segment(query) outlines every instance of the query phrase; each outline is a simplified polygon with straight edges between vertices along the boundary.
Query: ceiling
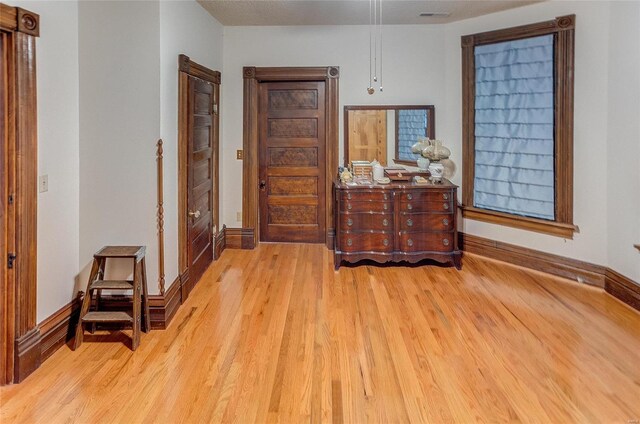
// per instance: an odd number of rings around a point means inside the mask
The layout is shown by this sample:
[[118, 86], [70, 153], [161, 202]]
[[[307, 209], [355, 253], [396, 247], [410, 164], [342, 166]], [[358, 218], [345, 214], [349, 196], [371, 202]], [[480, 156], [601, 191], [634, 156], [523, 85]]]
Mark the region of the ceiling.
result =
[[[369, 23], [369, 1], [365, 0], [215, 0], [198, 0], [207, 11], [225, 26], [249, 26], [253, 25], [268, 26], [309, 25], [364, 25]], [[420, 1], [401, 0], [383, 0], [383, 24], [441, 24], [470, 18], [539, 2], [544, 0], [427, 0]], [[420, 13], [432, 12], [448, 13], [448, 16], [420, 17]]]

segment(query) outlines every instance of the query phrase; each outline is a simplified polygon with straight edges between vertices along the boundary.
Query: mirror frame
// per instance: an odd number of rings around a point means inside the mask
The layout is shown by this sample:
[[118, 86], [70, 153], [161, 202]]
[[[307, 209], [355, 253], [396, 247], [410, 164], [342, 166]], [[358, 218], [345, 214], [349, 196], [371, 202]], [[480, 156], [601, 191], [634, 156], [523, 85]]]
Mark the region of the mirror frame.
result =
[[[435, 105], [344, 105], [344, 118], [343, 122], [344, 130], [344, 165], [348, 167], [349, 161], [349, 139], [348, 116], [349, 111], [354, 110], [396, 110], [396, 116], [399, 110], [405, 110], [424, 109], [429, 111], [427, 124], [428, 132], [425, 136], [432, 140], [435, 139]], [[399, 164], [417, 166], [417, 161], [398, 160], [398, 144], [395, 142], [395, 156], [392, 158], [387, 158], [388, 167], [391, 160], [395, 164]], [[395, 132], [396, 134], [396, 141], [397, 141], [397, 124], [396, 126]]]

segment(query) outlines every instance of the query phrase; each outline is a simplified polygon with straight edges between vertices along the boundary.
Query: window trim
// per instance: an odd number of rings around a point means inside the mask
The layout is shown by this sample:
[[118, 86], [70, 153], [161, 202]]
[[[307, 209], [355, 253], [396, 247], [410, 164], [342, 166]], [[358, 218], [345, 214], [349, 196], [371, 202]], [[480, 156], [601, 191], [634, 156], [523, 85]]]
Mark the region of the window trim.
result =
[[[573, 135], [575, 15], [567, 15], [543, 22], [463, 36], [461, 37], [462, 57], [462, 157], [462, 213], [465, 218], [523, 229], [571, 239], [578, 228], [573, 223]], [[555, 221], [521, 216], [474, 207], [475, 141], [474, 133], [475, 123], [475, 64], [474, 47], [481, 45], [495, 43], [554, 34], [554, 163]]]

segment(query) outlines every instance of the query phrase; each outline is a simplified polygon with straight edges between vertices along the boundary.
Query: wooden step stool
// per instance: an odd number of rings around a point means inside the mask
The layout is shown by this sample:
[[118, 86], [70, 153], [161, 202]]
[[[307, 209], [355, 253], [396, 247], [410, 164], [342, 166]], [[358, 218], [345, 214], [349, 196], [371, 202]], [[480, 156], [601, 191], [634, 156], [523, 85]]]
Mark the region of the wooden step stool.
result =
[[[95, 325], [105, 323], [119, 323], [132, 325], [132, 350], [136, 349], [140, 342], [141, 320], [145, 334], [150, 331], [150, 323], [147, 288], [145, 258], [145, 246], [106, 246], [94, 255], [93, 263], [81, 309], [75, 337], [74, 350], [82, 344], [84, 332], [84, 324], [92, 324], [91, 331], [95, 330]], [[132, 315], [124, 311], [100, 311], [100, 303], [101, 291], [106, 289], [111, 290], [131, 290], [133, 301]], [[129, 258], [133, 260], [133, 280], [104, 280], [106, 262], [107, 258]], [[95, 310], [91, 310], [94, 291], [96, 293]]]

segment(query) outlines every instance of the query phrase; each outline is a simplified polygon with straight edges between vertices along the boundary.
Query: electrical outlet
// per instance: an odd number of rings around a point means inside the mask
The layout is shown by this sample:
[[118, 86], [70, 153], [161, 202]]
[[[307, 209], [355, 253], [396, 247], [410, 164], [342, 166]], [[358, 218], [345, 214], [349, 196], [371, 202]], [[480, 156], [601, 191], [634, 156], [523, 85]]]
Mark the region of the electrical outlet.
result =
[[48, 190], [48, 175], [44, 175], [39, 177], [39, 192], [42, 193], [47, 192]]
[[239, 160], [243, 160], [244, 157], [243, 150], [237, 150], [237, 159]]
[[237, 214], [236, 219], [238, 222], [242, 221], [242, 213], [238, 211]]

